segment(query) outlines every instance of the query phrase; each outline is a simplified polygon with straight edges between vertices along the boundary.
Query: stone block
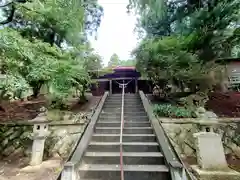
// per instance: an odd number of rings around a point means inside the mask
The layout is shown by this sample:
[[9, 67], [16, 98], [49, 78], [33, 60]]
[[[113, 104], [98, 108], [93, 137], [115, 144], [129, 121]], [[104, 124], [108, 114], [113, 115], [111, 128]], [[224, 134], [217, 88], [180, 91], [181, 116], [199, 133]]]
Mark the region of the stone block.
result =
[[75, 164], [71, 162], [67, 162], [64, 166], [61, 176], [61, 180], [80, 180], [80, 178], [77, 170]]
[[197, 138], [196, 142], [197, 155], [198, 165], [199, 165], [201, 169], [210, 170], [216, 170], [221, 169], [223, 170], [228, 168], [228, 166], [225, 158], [224, 151], [220, 135], [212, 132], [202, 132], [198, 133], [195, 133], [194, 136], [195, 137]]
[[191, 166], [192, 171], [194, 175], [199, 179], [197, 180], [240, 180], [240, 173], [230, 169], [229, 168], [224, 170], [224, 171], [219, 170], [215, 170], [211, 171], [201, 169], [197, 166]]
[[42, 162], [44, 150], [44, 147], [45, 139], [37, 139], [39, 140], [34, 140], [32, 148], [32, 155], [30, 165], [35, 166], [41, 164]]
[[8, 156], [12, 153], [14, 152], [15, 148], [13, 145], [9, 145], [2, 153], [4, 156]]

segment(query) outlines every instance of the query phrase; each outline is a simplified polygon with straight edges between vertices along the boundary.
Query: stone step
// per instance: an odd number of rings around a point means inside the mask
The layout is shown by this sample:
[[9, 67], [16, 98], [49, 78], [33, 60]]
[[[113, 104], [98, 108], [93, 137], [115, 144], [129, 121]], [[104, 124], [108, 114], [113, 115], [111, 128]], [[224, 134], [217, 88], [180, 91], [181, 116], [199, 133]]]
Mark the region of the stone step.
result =
[[[163, 155], [159, 152], [123, 152], [123, 160], [124, 164], [129, 165], [140, 164], [155, 165], [164, 164], [164, 160]], [[102, 164], [104, 160], [104, 164], [119, 164], [120, 160], [120, 153], [118, 152], [86, 152], [81, 163], [84, 164]]]
[[[127, 99], [124, 103], [124, 105], [142, 105], [142, 102], [140, 101], [127, 101]], [[105, 103], [109, 105], [121, 105], [122, 104], [121, 100], [117, 101], [106, 101]]]
[[[124, 127], [123, 132], [123, 134], [153, 134], [153, 130], [152, 127]], [[112, 134], [120, 134], [120, 127], [96, 127], [95, 129], [95, 133]]]
[[[124, 96], [126, 98], [139, 98], [141, 97], [137, 94], [129, 94], [125, 93]], [[115, 95], [117, 94], [111, 95], [109, 95], [108, 98], [121, 98], [122, 97], [122, 93], [119, 94]]]
[[[136, 122], [134, 123], [141, 122], [145, 122], [143, 121], [147, 122], [145, 121], [149, 122], [149, 120], [147, 116], [142, 116], [144, 117], [126, 117], [124, 118], [124, 122]], [[119, 116], [117, 117], [99, 117], [98, 122], [105, 121], [121, 121], [121, 117]]]
[[[123, 134], [123, 142], [156, 142], [156, 136], [153, 134]], [[92, 139], [92, 141], [105, 142], [119, 142], [120, 138], [120, 134], [93, 134]]]
[[[128, 107], [133, 108], [143, 108], [143, 105], [140, 103], [124, 103], [124, 108], [130, 108]], [[122, 106], [122, 104], [117, 104], [107, 103], [102, 107], [106, 108], [105, 107], [107, 108], [112, 107], [117, 108], [121, 108]]]
[[[124, 109], [124, 112], [125, 116], [130, 115], [142, 115], [140, 116], [146, 115], [146, 113], [144, 109], [141, 110], [137, 109]], [[102, 109], [102, 113], [100, 115], [108, 114], [109, 115], [121, 115], [121, 109], [112, 109], [104, 108], [106, 109]]]
[[[135, 112], [130, 112], [132, 113], [124, 113], [124, 117], [130, 117], [134, 118], [143, 117], [147, 117], [147, 113], [145, 112], [137, 112], [139, 113]], [[121, 112], [116, 113], [112, 112], [114, 113], [110, 113], [104, 112], [105, 113], [101, 113], [99, 117], [104, 117], [104, 118], [108, 117], [112, 118], [112, 117], [116, 118], [121, 116]]]
[[[134, 116], [124, 116], [124, 119], [132, 121], [130, 120], [149, 120], [147, 114], [143, 115], [139, 116], [140, 115], [136, 116], [138, 115]], [[107, 116], [103, 114], [100, 114], [99, 119], [106, 118], [107, 117], [109, 119], [119, 118], [122, 116], [119, 115], [118, 117], [117, 115], [113, 116], [114, 115], [110, 116]]]
[[[141, 116], [146, 115], [146, 112], [137, 111], [133, 112], [131, 111], [129, 112], [124, 112], [125, 117], [126, 116], [131, 115], [136, 115]], [[115, 115], [121, 115], [121, 110], [117, 111], [107, 112], [103, 110], [101, 113], [101, 115], [110, 115], [108, 116]]]
[[[130, 96], [125, 94], [124, 97], [126, 99], [140, 99], [140, 96]], [[108, 99], [121, 99], [123, 97], [122, 94], [119, 96], [108, 96]]]
[[[160, 152], [159, 145], [158, 147], [158, 143], [154, 142], [125, 142], [121, 144], [123, 145], [123, 152]], [[87, 151], [96, 152], [119, 152], [120, 150], [120, 143], [118, 142], [97, 142], [91, 141], [87, 149]]]
[[126, 116], [124, 117], [124, 121], [147, 121], [145, 120], [149, 121], [149, 119], [147, 115], [143, 115], [145, 116]]
[[[141, 111], [145, 112], [145, 111], [144, 107], [136, 107], [138, 108], [132, 107], [128, 107], [126, 108], [125, 106], [124, 111], [125, 112], [129, 112], [127, 111], [134, 112], [143, 112]], [[102, 111], [107, 112], [117, 112], [121, 111], [121, 107], [109, 107], [107, 108], [103, 108]]]
[[[148, 179], [155, 180], [170, 180], [169, 173], [169, 169], [164, 165], [125, 165], [123, 166], [124, 174], [124, 179], [127, 180], [150, 180]], [[121, 178], [121, 169], [119, 165], [98, 164], [84, 164], [79, 167], [80, 175], [80, 179], [84, 178], [89, 179], [112, 180], [120, 180]]]
[[145, 111], [143, 112], [124, 112], [124, 115], [125, 117], [130, 116], [146, 116], [147, 114]]
[[[146, 116], [134, 117], [133, 115], [132, 117], [128, 116], [129, 117], [124, 117], [124, 122], [135, 122], [148, 121], [148, 117]], [[114, 116], [116, 117], [112, 116], [109, 117], [105, 116], [100, 116], [99, 119], [99, 121], [120, 121], [121, 119], [121, 117], [119, 116]]]
[[[99, 127], [121, 127], [121, 122], [120, 120], [118, 121], [99, 121], [96, 126]], [[124, 127], [151, 127], [151, 125], [149, 121], [144, 121], [140, 122], [124, 122]]]
[[[103, 107], [104, 108], [119, 108], [120, 107], [121, 109], [121, 103], [117, 104], [109, 104], [105, 103]], [[127, 104], [124, 104], [124, 107], [127, 108], [131, 108], [132, 107], [137, 108], [141, 108], [144, 106], [141, 104], [135, 104], [134, 106], [130, 104], [131, 105]]]
[[130, 111], [135, 111], [133, 112], [137, 111], [140, 112], [144, 111], [145, 113], [145, 111], [144, 107], [124, 107], [124, 110], [125, 112]]
[[[125, 102], [142, 102], [140, 98], [135, 99], [137, 98], [126, 98], [125, 96], [124, 101]], [[116, 99], [115, 97], [114, 99], [110, 98], [105, 101], [107, 102], [120, 102], [118, 101], [122, 102], [122, 98]]]
[[[140, 101], [133, 101], [129, 100], [131, 101], [126, 100], [124, 103], [124, 105], [142, 105], [142, 102]], [[118, 101], [107, 101], [104, 103], [109, 104], [118, 105], [122, 105], [122, 104], [121, 100], [120, 102]]]

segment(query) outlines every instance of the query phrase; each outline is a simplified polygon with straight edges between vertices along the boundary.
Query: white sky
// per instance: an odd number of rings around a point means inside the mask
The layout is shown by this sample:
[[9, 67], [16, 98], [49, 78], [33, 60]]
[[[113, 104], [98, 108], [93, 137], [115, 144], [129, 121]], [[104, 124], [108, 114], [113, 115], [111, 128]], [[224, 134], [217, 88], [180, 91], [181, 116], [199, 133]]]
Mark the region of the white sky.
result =
[[98, 36], [97, 41], [92, 40], [92, 45], [96, 52], [98, 52], [101, 57], [102, 55], [104, 64], [106, 65], [110, 58], [113, 53], [116, 53], [122, 60], [126, 60], [130, 58], [130, 52], [136, 47], [137, 41], [137, 35], [133, 33], [135, 26], [136, 22], [136, 18], [132, 15], [127, 14], [127, 9], [126, 7], [129, 1], [127, 0], [98, 0], [99, 4], [103, 6], [104, 10], [104, 17], [102, 18], [102, 22], [98, 32]]

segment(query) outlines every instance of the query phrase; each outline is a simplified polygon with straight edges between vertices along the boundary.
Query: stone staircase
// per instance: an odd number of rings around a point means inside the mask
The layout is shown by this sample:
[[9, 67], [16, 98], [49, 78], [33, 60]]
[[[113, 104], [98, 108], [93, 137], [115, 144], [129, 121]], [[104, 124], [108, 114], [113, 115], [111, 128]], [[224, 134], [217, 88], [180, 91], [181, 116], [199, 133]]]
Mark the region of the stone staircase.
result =
[[[159, 145], [156, 140], [156, 138], [139, 96], [135, 94], [125, 94], [125, 107], [124, 112], [125, 120], [123, 132], [123, 146], [124, 180], [170, 180], [170, 173], [168, 168], [165, 164], [165, 160], [162, 153]], [[95, 130], [87, 149], [83, 157], [79, 168], [81, 180], [121, 180], [120, 159], [120, 142], [121, 108], [121, 94], [116, 94], [108, 97], [104, 105], [96, 125]]]

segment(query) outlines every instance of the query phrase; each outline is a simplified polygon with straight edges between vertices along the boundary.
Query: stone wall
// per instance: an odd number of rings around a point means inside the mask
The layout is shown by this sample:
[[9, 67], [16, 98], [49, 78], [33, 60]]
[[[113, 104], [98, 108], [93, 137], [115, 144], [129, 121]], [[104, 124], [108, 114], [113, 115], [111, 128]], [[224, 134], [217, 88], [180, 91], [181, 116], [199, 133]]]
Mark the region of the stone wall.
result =
[[11, 156], [13, 157], [20, 154], [27, 155], [29, 145], [30, 147], [32, 143], [30, 137], [30, 135], [32, 130], [31, 126], [19, 126], [13, 127], [5, 126], [1, 126], [0, 129], [0, 145], [1, 143], [0, 150], [0, 157], [2, 157], [2, 158]]
[[[45, 158], [53, 156], [59, 156], [63, 158], [66, 158], [73, 147], [75, 143], [82, 134], [86, 125], [87, 125], [89, 120], [91, 116], [91, 113], [85, 114], [87, 113], [76, 113], [76, 114], [68, 112], [68, 113], [61, 114], [65, 117], [61, 119], [69, 122], [78, 123], [78, 125], [71, 125], [65, 126], [61, 125], [49, 126], [50, 135], [47, 138], [45, 144], [45, 150], [44, 154]], [[32, 149], [32, 136], [33, 126], [28, 125], [24, 125], [18, 126], [20, 125], [12, 126], [7, 125], [3, 126], [3, 124], [0, 128], [0, 158], [8, 158], [18, 156], [30, 156]]]
[[[200, 125], [196, 124], [178, 124], [166, 123], [162, 123], [163, 128], [164, 128], [172, 142], [176, 150], [182, 157], [191, 156], [195, 156], [195, 150], [196, 152], [195, 145], [195, 139], [193, 136], [193, 134], [200, 131], [201, 127]], [[230, 154], [240, 158], [240, 123], [233, 123], [231, 124], [217, 125], [214, 129], [215, 132], [222, 134], [222, 141], [224, 146], [225, 152], [225, 154]]]

